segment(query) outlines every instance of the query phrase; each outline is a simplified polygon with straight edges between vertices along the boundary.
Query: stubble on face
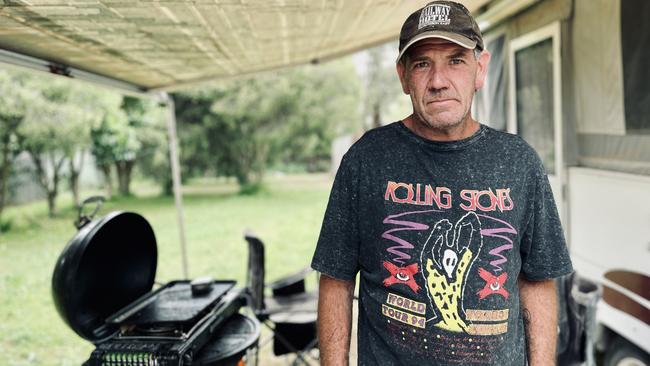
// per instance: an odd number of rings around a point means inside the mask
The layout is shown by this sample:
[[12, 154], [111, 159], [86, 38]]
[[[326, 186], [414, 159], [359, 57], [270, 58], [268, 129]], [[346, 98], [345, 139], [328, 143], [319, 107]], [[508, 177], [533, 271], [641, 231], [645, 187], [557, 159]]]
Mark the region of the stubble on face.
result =
[[410, 51], [406, 59], [398, 68], [404, 92], [409, 94], [413, 107], [413, 114], [403, 122], [416, 133], [428, 139], [450, 140], [466, 137], [476, 131], [480, 125], [472, 119], [470, 111], [473, 96], [478, 84], [482, 85], [482, 81], [477, 84], [478, 61], [471, 50], [465, 49], [453, 43], [438, 39], [428, 39], [417, 45]]
[[[436, 130], [446, 130], [456, 128], [468, 119], [469, 116], [470, 108], [465, 108], [464, 113], [459, 115], [453, 111], [450, 107], [439, 106], [437, 107], [432, 107], [435, 111], [432, 113], [427, 114], [422, 112], [423, 108], [414, 109], [414, 114], [413, 118], [415, 122], [422, 125], [426, 128], [430, 128]], [[441, 91], [435, 90], [437, 91], [431, 91], [429, 96], [431, 100], [425, 103], [425, 109], [432, 104], [459, 103], [457, 99], [450, 95], [446, 95]], [[410, 96], [412, 103], [417, 103], [417, 102], [412, 95]], [[445, 118], [441, 115], [447, 115], [447, 114], [451, 115], [450, 118]], [[439, 100], [450, 100], [447, 102], [439, 102]]]

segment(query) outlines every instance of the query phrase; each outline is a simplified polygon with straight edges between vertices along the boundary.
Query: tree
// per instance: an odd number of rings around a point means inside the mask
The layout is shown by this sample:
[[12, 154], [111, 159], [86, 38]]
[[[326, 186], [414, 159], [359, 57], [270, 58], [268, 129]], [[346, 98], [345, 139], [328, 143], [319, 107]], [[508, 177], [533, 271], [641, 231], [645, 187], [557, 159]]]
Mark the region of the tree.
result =
[[208, 135], [210, 139], [210, 151], [215, 155], [216, 169], [235, 177], [241, 187], [246, 188], [259, 186], [272, 150], [271, 144], [283, 126], [283, 114], [288, 114], [292, 107], [292, 101], [286, 97], [287, 81], [276, 76], [261, 77], [235, 81], [226, 86], [228, 90], [221, 93], [221, 97], [213, 102], [208, 120]]
[[178, 137], [180, 149], [180, 155], [182, 174], [183, 177], [205, 176], [215, 173], [215, 165], [213, 161], [213, 157], [210, 153], [210, 140], [207, 133], [208, 123], [211, 119], [211, 107], [214, 99], [218, 97], [216, 90], [205, 88], [196, 90], [182, 92], [173, 95], [178, 128]]
[[254, 78], [238, 79], [222, 83], [217, 87], [175, 96], [177, 117], [180, 124], [182, 161], [202, 172], [210, 168], [218, 174], [236, 177], [243, 190], [260, 185], [265, 171], [270, 164], [292, 161], [307, 165], [329, 158], [332, 139], [358, 120], [359, 91], [353, 67], [349, 60], [316, 66], [312, 65], [279, 72], [260, 75]]
[[304, 166], [309, 171], [327, 170], [329, 167], [332, 141], [336, 137], [355, 130], [360, 121], [359, 109], [360, 99], [360, 87], [355, 74], [354, 66], [348, 59], [323, 65], [302, 67], [291, 71], [287, 77], [291, 80], [291, 91], [290, 98], [296, 102], [294, 111], [285, 117], [284, 123], [287, 127], [286, 133], [281, 139], [282, 143], [273, 146], [280, 150], [275, 152], [283, 163], [297, 163]]
[[97, 112], [99, 119], [97, 123], [92, 126], [89, 134], [90, 140], [90, 151], [94, 158], [95, 165], [103, 173], [107, 199], [111, 199], [114, 190], [112, 169], [114, 162], [114, 145], [116, 144], [113, 130], [119, 125], [128, 123], [127, 117], [121, 109], [122, 96], [115, 93], [103, 92], [100, 97], [95, 99]]
[[133, 169], [135, 165], [137, 156], [142, 145], [137, 135], [137, 129], [141, 128], [146, 122], [147, 114], [147, 106], [145, 102], [140, 99], [128, 96], [124, 96], [120, 107], [124, 112], [127, 118], [127, 124], [116, 130], [116, 143], [114, 146], [113, 156], [117, 174], [119, 191], [123, 195], [130, 195], [130, 185]]
[[168, 111], [153, 100], [149, 99], [141, 99], [130, 97], [125, 97], [122, 103], [122, 108], [127, 115], [130, 125], [136, 128], [137, 134], [137, 138], [141, 145], [139, 150], [137, 159], [138, 171], [148, 177], [153, 178], [160, 186], [164, 195], [171, 195], [173, 186], [171, 173], [167, 135], [166, 121]]
[[140, 146], [135, 134], [135, 130], [129, 125], [127, 116], [121, 108], [110, 108], [106, 110], [102, 120], [99, 125], [91, 130], [92, 149], [92, 153], [95, 158], [95, 162], [105, 175], [109, 197], [112, 197], [112, 190], [111, 168], [114, 164], [119, 172], [121, 171], [120, 179], [118, 179], [119, 192], [126, 195], [130, 194], [129, 186], [130, 182], [130, 173], [134, 164], [137, 152]]
[[23, 74], [10, 74], [5, 71], [0, 71], [0, 114], [0, 219], [6, 202], [8, 182], [11, 172], [15, 156], [19, 150], [17, 131], [24, 119], [29, 101], [34, 95], [24, 87], [25, 77]]
[[135, 129], [129, 126], [120, 130], [117, 136], [117, 143], [115, 153], [115, 163], [118, 181], [118, 189], [122, 195], [130, 195], [130, 185], [133, 168], [135, 164], [138, 151], [141, 145], [137, 138]]
[[39, 92], [36, 96], [30, 100], [30, 106], [19, 129], [22, 148], [29, 153], [34, 165], [38, 182], [46, 194], [47, 198], [49, 215], [54, 216], [56, 212], [56, 201], [59, 191], [59, 184], [62, 177], [62, 168], [66, 160], [76, 152], [80, 142], [87, 136], [88, 126], [88, 118], [85, 111], [73, 102], [72, 91], [65, 80], [47, 80], [47, 82], [34, 78], [30, 78], [27, 87]]
[[364, 66], [361, 72], [364, 93], [363, 100], [364, 116], [366, 121], [365, 125], [365, 129], [378, 127], [384, 124], [391, 108], [395, 107], [402, 93], [395, 70], [395, 66], [392, 58], [396, 51], [392, 45], [382, 45], [370, 49], [364, 52], [361, 57], [365, 60], [362, 62]]
[[112, 196], [111, 172], [114, 165], [117, 176], [119, 193], [126, 196], [131, 194], [130, 187], [133, 174], [137, 163], [144, 173], [163, 183], [166, 192], [171, 192], [171, 179], [167, 154], [166, 134], [162, 116], [163, 111], [153, 100], [136, 98], [122, 95], [117, 103], [113, 102], [104, 104], [104, 111], [102, 121], [91, 130], [92, 151], [96, 164], [103, 172], [106, 178], [108, 193], [108, 197]]
[[92, 127], [97, 125], [102, 118], [104, 110], [104, 106], [110, 98], [114, 98], [113, 93], [102, 90], [90, 85], [77, 82], [68, 82], [66, 79], [63, 86], [69, 89], [66, 95], [65, 102], [72, 105], [77, 110], [76, 115], [79, 120], [76, 122], [77, 126], [76, 132], [79, 134], [75, 140], [75, 144], [67, 149], [68, 154], [67, 158], [68, 164], [68, 183], [73, 196], [74, 205], [78, 207], [80, 204], [80, 187], [79, 180], [87, 152], [90, 148], [91, 142], [90, 135], [90, 131]]

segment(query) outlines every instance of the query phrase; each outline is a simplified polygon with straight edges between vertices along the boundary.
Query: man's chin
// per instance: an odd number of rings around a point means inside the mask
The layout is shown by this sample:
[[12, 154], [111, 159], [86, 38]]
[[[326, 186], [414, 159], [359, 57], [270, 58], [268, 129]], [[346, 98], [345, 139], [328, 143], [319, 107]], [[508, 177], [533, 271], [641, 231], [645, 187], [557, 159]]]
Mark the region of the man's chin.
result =
[[462, 119], [456, 118], [457, 119], [448, 118], [450, 119], [444, 118], [438, 118], [434, 119], [432, 118], [426, 118], [428, 119], [423, 119], [423, 123], [428, 127], [433, 129], [442, 130], [447, 130], [451, 129], [456, 128], [462, 124]]

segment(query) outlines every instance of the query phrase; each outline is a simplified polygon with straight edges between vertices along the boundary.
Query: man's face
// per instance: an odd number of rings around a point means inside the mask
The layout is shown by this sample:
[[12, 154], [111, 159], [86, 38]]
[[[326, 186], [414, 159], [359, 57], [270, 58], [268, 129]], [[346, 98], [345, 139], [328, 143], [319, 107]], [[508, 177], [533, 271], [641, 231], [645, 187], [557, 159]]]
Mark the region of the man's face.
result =
[[414, 117], [428, 127], [438, 130], [446, 130], [459, 126], [470, 117], [469, 113], [473, 96], [476, 90], [483, 86], [490, 54], [485, 50], [476, 60], [473, 51], [451, 42], [441, 39], [433, 38], [420, 41], [411, 47], [405, 56], [405, 62], [398, 62], [397, 69], [404, 93], [409, 94], [413, 105]]

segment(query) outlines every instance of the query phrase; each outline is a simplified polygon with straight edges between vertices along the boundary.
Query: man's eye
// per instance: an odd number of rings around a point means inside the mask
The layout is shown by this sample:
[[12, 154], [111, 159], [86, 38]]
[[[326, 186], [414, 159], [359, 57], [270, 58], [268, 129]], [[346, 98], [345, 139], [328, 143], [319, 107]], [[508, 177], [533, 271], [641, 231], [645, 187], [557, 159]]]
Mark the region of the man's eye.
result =
[[423, 61], [422, 62], [418, 62], [414, 63], [413, 68], [416, 69], [423, 68], [428, 66], [428, 63]]
[[464, 63], [464, 60], [460, 58], [455, 58], [450, 60], [450, 64], [454, 65], [458, 65]]

